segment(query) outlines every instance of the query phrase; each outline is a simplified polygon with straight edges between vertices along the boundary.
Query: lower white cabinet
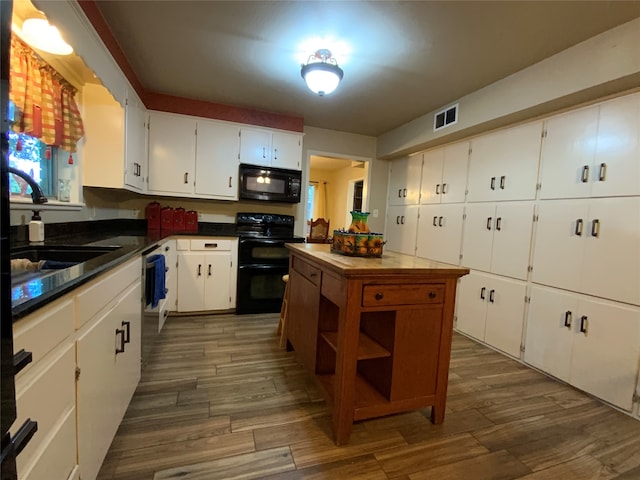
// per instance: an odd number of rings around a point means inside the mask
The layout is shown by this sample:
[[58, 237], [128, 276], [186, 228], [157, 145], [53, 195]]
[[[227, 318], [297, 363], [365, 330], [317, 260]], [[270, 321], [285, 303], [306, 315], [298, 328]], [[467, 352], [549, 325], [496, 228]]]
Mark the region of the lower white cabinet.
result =
[[640, 356], [640, 309], [626, 305], [546, 287], [535, 285], [531, 288], [524, 357], [525, 362], [625, 410], [632, 411]]
[[460, 204], [448, 204], [446, 205], [423, 205], [419, 207], [419, 217], [417, 233], [416, 256], [453, 264], [459, 264], [462, 235], [464, 206]]
[[235, 308], [237, 243], [237, 238], [214, 238], [204, 239], [178, 239], [178, 298], [177, 307], [179, 312], [203, 311], [212, 310], [225, 310]]
[[[141, 356], [140, 328], [141, 324], [141, 284], [139, 275], [132, 283], [121, 285], [117, 296], [90, 319], [86, 321], [78, 332], [76, 346], [77, 364], [79, 375], [76, 383], [77, 395], [78, 462], [80, 466], [80, 475], [83, 480], [95, 479], [140, 378]], [[112, 282], [119, 277], [112, 275], [101, 281], [97, 280], [95, 285]], [[138, 257], [135, 262], [139, 272], [142, 264]]]
[[522, 337], [525, 305], [526, 287], [526, 282], [491, 275], [487, 275], [473, 271], [468, 275], [461, 277], [457, 294], [456, 329], [488, 344], [514, 357], [519, 357]]
[[411, 255], [415, 255], [419, 208], [418, 204], [409, 206], [389, 206], [387, 209], [387, 217], [385, 237], [386, 241], [385, 250]]

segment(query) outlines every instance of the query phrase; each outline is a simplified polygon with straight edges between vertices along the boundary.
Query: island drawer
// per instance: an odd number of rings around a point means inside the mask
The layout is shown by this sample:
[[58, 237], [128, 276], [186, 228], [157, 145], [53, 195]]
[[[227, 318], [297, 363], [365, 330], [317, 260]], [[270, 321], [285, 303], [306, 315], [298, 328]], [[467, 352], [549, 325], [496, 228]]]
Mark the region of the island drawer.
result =
[[293, 257], [292, 262], [293, 268], [304, 277], [316, 286], [320, 285], [321, 275], [320, 269], [315, 266], [304, 261], [297, 257]]
[[444, 302], [445, 285], [441, 284], [388, 284], [384, 285], [363, 285], [362, 306], [367, 307], [380, 306], [405, 305], [439, 304]]

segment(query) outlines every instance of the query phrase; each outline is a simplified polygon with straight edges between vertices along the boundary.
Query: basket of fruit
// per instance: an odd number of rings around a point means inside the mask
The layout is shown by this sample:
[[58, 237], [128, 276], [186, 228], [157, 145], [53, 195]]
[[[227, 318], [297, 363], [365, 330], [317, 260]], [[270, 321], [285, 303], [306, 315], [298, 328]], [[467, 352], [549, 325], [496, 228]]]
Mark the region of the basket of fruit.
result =
[[384, 243], [382, 234], [376, 233], [371, 233], [367, 224], [368, 212], [351, 212], [352, 218], [352, 222], [347, 230], [333, 230], [333, 240], [331, 246], [331, 252], [352, 256], [373, 257], [381, 257]]

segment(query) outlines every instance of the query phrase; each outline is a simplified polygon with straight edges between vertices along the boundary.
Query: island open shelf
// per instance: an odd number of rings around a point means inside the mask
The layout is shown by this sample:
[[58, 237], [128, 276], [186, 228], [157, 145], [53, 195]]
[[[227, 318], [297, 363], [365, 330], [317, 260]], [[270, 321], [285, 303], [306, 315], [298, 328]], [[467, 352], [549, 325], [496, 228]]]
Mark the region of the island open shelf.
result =
[[318, 379], [332, 412], [333, 428], [336, 444], [344, 444], [348, 441], [354, 421], [430, 406], [432, 423], [441, 423], [444, 418], [457, 278], [467, 273], [469, 269], [387, 252], [380, 258], [346, 257], [330, 253], [328, 244], [286, 244], [290, 251], [288, 316], [285, 331], [288, 346], [295, 350], [297, 357]]

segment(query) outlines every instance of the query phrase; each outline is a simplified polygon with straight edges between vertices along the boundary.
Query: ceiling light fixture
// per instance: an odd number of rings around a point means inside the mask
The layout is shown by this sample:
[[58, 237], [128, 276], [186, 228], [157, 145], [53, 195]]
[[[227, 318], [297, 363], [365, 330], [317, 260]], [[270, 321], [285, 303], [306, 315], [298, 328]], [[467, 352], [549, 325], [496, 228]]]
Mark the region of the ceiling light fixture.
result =
[[22, 35], [24, 40], [33, 47], [46, 52], [59, 55], [68, 55], [73, 52], [73, 48], [63, 40], [58, 29], [54, 26], [49, 24], [48, 20], [43, 18], [30, 18], [25, 20], [22, 26]]
[[343, 71], [339, 66], [328, 49], [320, 49], [315, 52], [315, 54], [310, 56], [306, 65], [302, 65], [301, 71], [301, 75], [310, 90], [320, 96], [328, 95], [334, 91], [343, 77]]

